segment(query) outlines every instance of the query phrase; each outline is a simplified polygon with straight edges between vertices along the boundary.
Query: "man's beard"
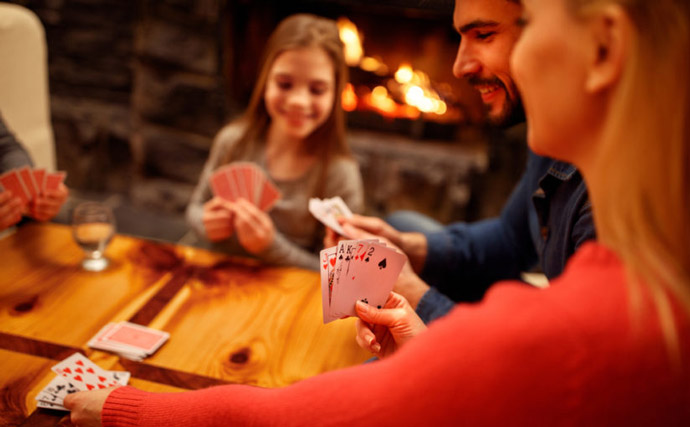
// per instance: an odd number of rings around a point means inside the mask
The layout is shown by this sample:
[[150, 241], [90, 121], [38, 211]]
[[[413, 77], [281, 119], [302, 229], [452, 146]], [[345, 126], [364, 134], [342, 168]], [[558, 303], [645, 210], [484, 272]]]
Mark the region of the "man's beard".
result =
[[502, 111], [497, 115], [490, 115], [490, 105], [484, 105], [488, 108], [485, 113], [487, 122], [494, 126], [502, 128], [507, 128], [525, 121], [525, 112], [517, 90], [513, 91], [518, 95], [518, 99], [511, 99], [508, 91], [503, 81], [497, 78], [489, 78], [489, 79], [473, 76], [467, 80], [472, 85], [498, 85], [504, 92], [505, 96]]

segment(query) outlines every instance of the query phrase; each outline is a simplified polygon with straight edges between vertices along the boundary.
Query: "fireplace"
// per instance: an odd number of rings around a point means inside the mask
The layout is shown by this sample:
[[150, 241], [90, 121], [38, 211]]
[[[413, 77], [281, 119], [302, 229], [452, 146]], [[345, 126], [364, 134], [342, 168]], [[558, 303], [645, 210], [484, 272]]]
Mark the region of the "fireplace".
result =
[[260, 52], [273, 28], [284, 18], [294, 13], [307, 12], [337, 20], [345, 46], [350, 72], [350, 82], [343, 96], [343, 106], [348, 112], [348, 124], [351, 129], [370, 129], [385, 132], [400, 133], [418, 139], [456, 140], [460, 127], [476, 124], [481, 118], [481, 107], [474, 91], [452, 75], [451, 68], [459, 40], [451, 24], [453, 1], [404, 1], [372, 2], [352, 0], [346, 1], [263, 1], [235, 1], [226, 12], [227, 25], [224, 70], [228, 80], [228, 96], [232, 105], [245, 106], [248, 100], [259, 68], [254, 52]]

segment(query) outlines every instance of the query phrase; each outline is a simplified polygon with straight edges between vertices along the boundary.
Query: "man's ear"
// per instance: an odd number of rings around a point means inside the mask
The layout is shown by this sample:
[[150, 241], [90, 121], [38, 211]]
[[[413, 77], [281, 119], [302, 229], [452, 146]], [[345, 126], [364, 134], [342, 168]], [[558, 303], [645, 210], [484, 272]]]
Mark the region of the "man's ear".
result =
[[588, 70], [586, 82], [586, 90], [591, 93], [596, 93], [608, 89], [618, 81], [622, 73], [625, 61], [630, 49], [632, 25], [627, 14], [623, 8], [616, 4], [610, 4], [594, 12], [589, 18], [589, 25], [591, 33], [592, 60]]

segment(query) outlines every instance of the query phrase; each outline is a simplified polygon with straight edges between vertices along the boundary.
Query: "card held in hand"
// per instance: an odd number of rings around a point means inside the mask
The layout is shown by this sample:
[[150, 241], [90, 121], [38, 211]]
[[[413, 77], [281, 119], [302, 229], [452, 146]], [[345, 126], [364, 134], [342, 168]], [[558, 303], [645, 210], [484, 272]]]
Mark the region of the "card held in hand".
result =
[[57, 375], [52, 381], [37, 394], [36, 398], [38, 407], [42, 408], [67, 411], [63, 405], [64, 398], [69, 394], [79, 391], [97, 390], [120, 385], [127, 385], [131, 374], [125, 371], [109, 371], [100, 367], [80, 353], [75, 353], [51, 368]]
[[391, 292], [406, 261], [406, 257], [402, 254], [380, 242], [371, 239], [367, 240], [341, 240], [336, 247], [325, 249], [321, 252], [320, 266], [324, 323], [348, 316], [356, 316], [355, 305], [358, 300], [378, 308], [382, 308]]
[[239, 198], [243, 198], [263, 211], [268, 212], [281, 199], [281, 193], [275, 185], [261, 168], [255, 164], [250, 162], [234, 162], [217, 169], [210, 177], [210, 184], [212, 192], [216, 196], [235, 203]]
[[341, 236], [349, 237], [337, 220], [339, 217], [343, 217], [347, 218], [352, 217], [353, 214], [341, 197], [337, 196], [332, 198], [326, 199], [312, 198], [309, 200], [308, 209], [313, 216], [326, 226], [332, 229]]

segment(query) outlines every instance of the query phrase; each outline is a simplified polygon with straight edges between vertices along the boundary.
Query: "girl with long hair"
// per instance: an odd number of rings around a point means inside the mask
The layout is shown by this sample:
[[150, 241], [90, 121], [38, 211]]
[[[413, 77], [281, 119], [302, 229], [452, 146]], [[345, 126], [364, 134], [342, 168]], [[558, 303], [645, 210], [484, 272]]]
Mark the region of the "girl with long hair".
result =
[[[344, 113], [341, 107], [341, 94], [347, 79], [347, 69], [336, 23], [332, 20], [307, 14], [296, 14], [283, 20], [269, 38], [263, 57], [261, 70], [248, 107], [243, 116], [227, 125], [216, 136], [210, 155], [187, 209], [187, 219], [197, 234], [213, 242], [212, 248], [231, 254], [255, 256], [271, 264], [317, 269], [318, 264], [317, 253], [321, 246], [323, 230], [308, 211], [308, 200], [312, 197], [326, 198], [340, 196], [353, 211], [361, 211], [363, 204], [362, 180], [357, 163], [353, 159], [345, 139]], [[268, 214], [244, 199], [233, 202], [212, 196], [208, 178], [221, 166], [238, 161], [253, 162], [264, 170], [283, 195]]]

